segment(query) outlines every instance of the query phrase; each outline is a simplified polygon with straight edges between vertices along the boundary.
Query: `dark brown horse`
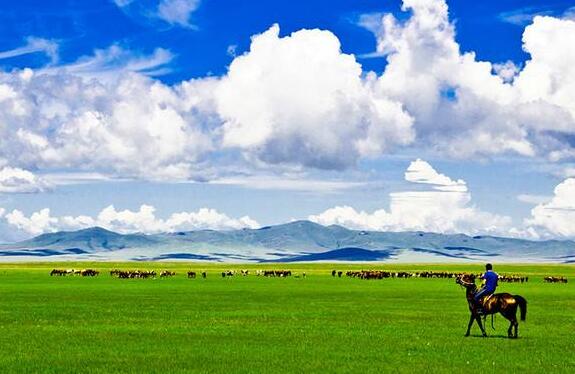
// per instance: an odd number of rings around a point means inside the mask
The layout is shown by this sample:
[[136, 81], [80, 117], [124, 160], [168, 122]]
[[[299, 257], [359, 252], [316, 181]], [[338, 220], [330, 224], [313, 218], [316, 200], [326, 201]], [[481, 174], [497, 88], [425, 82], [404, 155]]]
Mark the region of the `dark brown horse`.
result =
[[[482, 305], [484, 315], [492, 315], [499, 313], [511, 322], [508, 331], [509, 338], [517, 338], [518, 334], [518, 323], [516, 315], [517, 309], [520, 308], [521, 321], [525, 321], [527, 309], [527, 301], [522, 297], [518, 295], [512, 295], [508, 293], [499, 293], [484, 297], [479, 301]], [[466, 288], [466, 296], [471, 314], [467, 330], [465, 336], [469, 336], [473, 322], [476, 321], [480, 328], [484, 337], [487, 335], [481, 320], [481, 316], [478, 311], [474, 298], [477, 288], [475, 284], [475, 276], [470, 274], [463, 274], [456, 277], [456, 283]]]

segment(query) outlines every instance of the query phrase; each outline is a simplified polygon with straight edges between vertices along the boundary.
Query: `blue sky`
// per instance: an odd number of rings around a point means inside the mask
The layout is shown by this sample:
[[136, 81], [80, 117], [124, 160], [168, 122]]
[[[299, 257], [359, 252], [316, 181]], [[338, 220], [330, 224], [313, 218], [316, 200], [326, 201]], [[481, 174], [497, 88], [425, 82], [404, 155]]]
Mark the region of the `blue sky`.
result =
[[[372, 52], [375, 46], [374, 34], [356, 24], [362, 14], [391, 12], [400, 13], [401, 2], [385, 0], [339, 1], [318, 0], [312, 1], [203, 1], [190, 18], [193, 29], [179, 27], [144, 16], [142, 8], [152, 12], [158, 1], [135, 1], [124, 8], [118, 7], [112, 0], [54, 1], [25, 0], [17, 2], [5, 2], [0, 12], [0, 41], [3, 51], [20, 47], [26, 37], [35, 36], [59, 41], [61, 63], [72, 62], [83, 56], [91, 54], [94, 49], [102, 49], [116, 43], [137, 51], [149, 52], [158, 47], [166, 48], [177, 54], [172, 73], [159, 77], [162, 81], [173, 83], [192, 78], [223, 74], [232, 59], [227, 50], [228, 46], [237, 45], [236, 53], [241, 54], [249, 48], [250, 37], [265, 30], [275, 23], [281, 24], [283, 36], [304, 28], [317, 28], [331, 30], [341, 40], [343, 52], [359, 55]], [[451, 18], [457, 25], [457, 39], [464, 50], [475, 51], [480, 60], [524, 62], [529, 56], [522, 50], [521, 37], [524, 27], [506, 20], [502, 17], [526, 13], [561, 14], [574, 4], [569, 1], [487, 1], [482, 2], [450, 1], [449, 6]], [[39, 54], [23, 56], [2, 62], [4, 69], [43, 66], [47, 61], [46, 56]], [[381, 70], [385, 64], [385, 59], [360, 59], [365, 70]]]
[[575, 94], [575, 61], [569, 47], [575, 47], [573, 2], [563, 1], [446, 1], [441, 0], [289, 1], [129, 0], [37, 1], [2, 2], [0, 14], [0, 137], [0, 240], [9, 241], [45, 232], [99, 225], [122, 232], [151, 232], [189, 229], [254, 227], [300, 219], [377, 230], [420, 230], [444, 232], [486, 233], [533, 238], [572, 238], [575, 232], [566, 222], [575, 216], [575, 203], [572, 199], [575, 149]]

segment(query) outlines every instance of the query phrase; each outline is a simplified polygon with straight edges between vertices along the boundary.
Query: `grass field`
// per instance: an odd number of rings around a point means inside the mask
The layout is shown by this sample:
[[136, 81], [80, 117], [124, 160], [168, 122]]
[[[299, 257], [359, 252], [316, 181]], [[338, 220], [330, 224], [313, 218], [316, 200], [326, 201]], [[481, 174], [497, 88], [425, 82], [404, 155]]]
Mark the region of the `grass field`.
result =
[[[525, 284], [502, 284], [498, 291], [523, 295], [528, 301], [527, 321], [520, 323], [518, 340], [506, 339], [507, 322], [500, 316], [495, 319], [495, 331], [488, 328], [489, 338], [481, 338], [478, 326], [473, 328], [471, 337], [463, 337], [469, 317], [464, 292], [452, 279], [403, 279], [363, 280], [331, 277], [330, 270], [366, 269], [480, 271], [482, 266], [456, 265], [330, 265], [326, 264], [256, 265], [158, 264], [67, 263], [63, 264], [0, 264], [0, 371], [4, 373], [19, 372], [77, 373], [82, 372], [211, 372], [242, 373], [321, 372], [325, 373], [344, 372], [483, 372], [496, 370], [506, 372], [575, 372], [575, 266], [496, 266], [496, 272], [528, 274], [531, 280]], [[306, 272], [306, 278], [220, 277], [221, 269], [289, 268], [298, 273]], [[115, 279], [106, 272], [111, 268], [172, 269], [179, 273], [171, 279]], [[49, 271], [53, 268], [95, 268], [105, 272], [96, 278], [68, 277], [49, 277]], [[571, 278], [569, 284], [543, 284], [543, 275], [562, 275]], [[206, 269], [209, 278], [190, 280], [185, 277], [185, 271]]]

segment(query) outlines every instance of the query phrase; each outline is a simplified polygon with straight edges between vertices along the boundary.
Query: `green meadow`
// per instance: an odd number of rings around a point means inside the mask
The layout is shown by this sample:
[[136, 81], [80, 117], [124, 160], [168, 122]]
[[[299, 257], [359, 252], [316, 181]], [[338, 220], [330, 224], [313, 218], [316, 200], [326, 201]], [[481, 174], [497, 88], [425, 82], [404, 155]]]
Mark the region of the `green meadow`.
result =
[[[482, 338], [478, 327], [474, 326], [471, 337], [464, 337], [469, 315], [464, 290], [451, 279], [397, 279], [367, 280], [331, 277], [331, 270], [377, 269], [386, 270], [433, 270], [481, 272], [482, 265], [267, 264], [259, 265], [176, 263], [35, 263], [31, 264], [0, 264], [0, 373], [115, 373], [168, 373], [187, 372], [210, 373], [288, 373], [475, 372], [490, 371], [548, 373], [575, 372], [575, 266], [534, 265], [494, 266], [499, 273], [529, 275], [529, 283], [502, 283], [497, 291], [523, 295], [528, 301], [527, 320], [519, 324], [519, 339], [507, 339], [507, 320], [497, 315], [493, 331], [488, 318], [488, 338]], [[112, 268], [176, 270], [176, 277], [161, 279], [116, 279], [108, 274]], [[97, 277], [50, 277], [51, 268], [94, 268], [103, 272]], [[268, 278], [254, 276], [255, 269], [290, 269], [300, 277]], [[221, 270], [249, 269], [252, 274], [222, 279]], [[542, 278], [547, 275], [569, 277], [569, 284], [545, 284]], [[207, 278], [187, 279], [185, 272], [207, 270]]]

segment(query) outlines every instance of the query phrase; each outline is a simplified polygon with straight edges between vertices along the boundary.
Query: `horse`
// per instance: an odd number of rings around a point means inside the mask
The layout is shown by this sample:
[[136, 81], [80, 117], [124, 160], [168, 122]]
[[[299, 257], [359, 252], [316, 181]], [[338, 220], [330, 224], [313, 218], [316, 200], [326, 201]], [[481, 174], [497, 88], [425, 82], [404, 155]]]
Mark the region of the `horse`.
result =
[[[527, 310], [527, 303], [526, 299], [519, 295], [512, 295], [508, 293], [499, 293], [483, 297], [480, 301], [483, 307], [483, 312], [484, 316], [499, 313], [511, 322], [508, 331], [508, 338], [518, 338], [518, 323], [516, 315], [517, 310], [519, 307], [521, 321], [525, 321]], [[466, 337], [470, 335], [470, 330], [475, 320], [480, 328], [484, 337], [488, 336], [481, 321], [481, 317], [479, 313], [474, 299], [477, 289], [475, 282], [475, 276], [468, 274], [461, 274], [456, 279], [456, 283], [466, 288], [466, 298], [468, 302], [469, 308], [471, 314], [466, 333]]]

